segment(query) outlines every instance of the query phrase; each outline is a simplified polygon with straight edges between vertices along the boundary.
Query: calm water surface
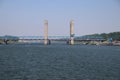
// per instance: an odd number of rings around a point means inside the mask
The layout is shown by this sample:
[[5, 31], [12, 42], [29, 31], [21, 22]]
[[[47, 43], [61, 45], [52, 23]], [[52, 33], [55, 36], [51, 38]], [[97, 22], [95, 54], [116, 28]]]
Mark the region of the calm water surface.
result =
[[120, 80], [120, 47], [118, 46], [100, 46], [82, 45], [76, 45], [72, 46], [68, 45], [56, 45], [58, 44], [50, 45], [46, 46], [37, 44], [18, 44], [14, 45], [0, 45], [0, 80]]

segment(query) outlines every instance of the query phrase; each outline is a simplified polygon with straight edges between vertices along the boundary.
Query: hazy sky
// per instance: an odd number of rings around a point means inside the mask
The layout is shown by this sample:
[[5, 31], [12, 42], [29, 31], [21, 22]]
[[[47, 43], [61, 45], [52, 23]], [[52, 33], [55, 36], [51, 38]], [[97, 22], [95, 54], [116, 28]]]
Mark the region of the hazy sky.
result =
[[68, 36], [69, 34], [69, 23], [71, 19], [73, 19], [75, 24], [75, 35], [81, 36], [81, 35], [97, 33], [107, 33], [116, 31], [120, 31], [120, 1], [118, 0], [0, 0], [0, 36], [6, 35], [25, 36], [31, 35], [32, 36], [43, 36], [44, 26], [44, 20], [47, 19], [49, 23], [49, 35], [53, 36], [60, 35]]

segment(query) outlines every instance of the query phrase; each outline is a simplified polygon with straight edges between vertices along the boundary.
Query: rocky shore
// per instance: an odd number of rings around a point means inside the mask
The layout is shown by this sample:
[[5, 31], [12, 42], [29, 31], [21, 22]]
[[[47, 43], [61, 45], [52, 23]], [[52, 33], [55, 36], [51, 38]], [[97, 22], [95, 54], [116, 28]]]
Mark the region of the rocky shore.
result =
[[[91, 42], [85, 41], [87, 42], [83, 41], [75, 41], [75, 45], [80, 45], [78, 44], [87, 45], [97, 45], [110, 46], [120, 46], [120, 41], [115, 41], [111, 42], [107, 41], [102, 42], [98, 41], [89, 41]], [[6, 43], [11, 44], [20, 43], [17, 41], [9, 41]], [[5, 44], [5, 42], [1, 40], [0, 39], [0, 44]], [[61, 41], [58, 41], [58, 43], [61, 43]]]
[[75, 44], [79, 44], [88, 45], [97, 45], [110, 46], [120, 46], [120, 41], [116, 41], [110, 42], [106, 41], [102, 42], [96, 41], [92, 41], [88, 42], [75, 42]]

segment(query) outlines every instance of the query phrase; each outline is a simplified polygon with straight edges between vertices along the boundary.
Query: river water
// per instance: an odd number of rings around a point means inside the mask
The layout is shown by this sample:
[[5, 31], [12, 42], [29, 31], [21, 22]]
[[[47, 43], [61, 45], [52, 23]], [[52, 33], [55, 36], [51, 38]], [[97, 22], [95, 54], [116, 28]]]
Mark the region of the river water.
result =
[[56, 44], [45, 46], [46, 45], [34, 44], [11, 44], [9, 45], [0, 45], [0, 80], [120, 80], [120, 47], [118, 46], [102, 46], [84, 45], [76, 45], [72, 46], [63, 44]]

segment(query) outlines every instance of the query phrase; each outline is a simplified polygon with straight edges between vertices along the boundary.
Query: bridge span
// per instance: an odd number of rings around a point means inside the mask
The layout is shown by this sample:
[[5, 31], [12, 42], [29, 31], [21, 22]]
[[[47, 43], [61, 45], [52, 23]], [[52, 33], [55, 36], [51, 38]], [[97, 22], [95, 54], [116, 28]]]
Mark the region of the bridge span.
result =
[[81, 36], [81, 39], [79, 35], [77, 39], [77, 35], [75, 38], [74, 29], [74, 22], [72, 19], [69, 24], [70, 26], [70, 31], [69, 36], [49, 36], [48, 33], [48, 20], [45, 20], [44, 23], [44, 36], [24, 36], [10, 37], [11, 36], [0, 37], [0, 40], [4, 42], [6, 44], [8, 44], [9, 41], [16, 41], [22, 43], [22, 42], [25, 43], [31, 42], [29, 43], [38, 42], [36, 43], [42, 42], [46, 45], [48, 45], [52, 42], [50, 41], [54, 42], [52, 41], [60, 41], [58, 42], [63, 41], [67, 43], [67, 44], [74, 45], [75, 41], [77, 42], [84, 41], [88, 41], [86, 42], [93, 41], [104, 41], [102, 39], [94, 38], [82, 38]]
[[[44, 42], [44, 36], [16, 36], [19, 38], [10, 38], [8, 37], [0, 38], [0, 40], [4, 41], [5, 45], [6, 44], [10, 41], [16, 41], [16, 43], [39, 43], [43, 44]], [[50, 38], [47, 40], [51, 42], [49, 43], [60, 43], [69, 44], [69, 40], [70, 36], [49, 36], [48, 38]], [[91, 38], [85, 37], [87, 38], [83, 37], [76, 36], [74, 37], [74, 41], [75, 45], [77, 43], [84, 42], [82, 43], [94, 41], [100, 42], [98, 41], [104, 41], [104, 39], [100, 38]]]

